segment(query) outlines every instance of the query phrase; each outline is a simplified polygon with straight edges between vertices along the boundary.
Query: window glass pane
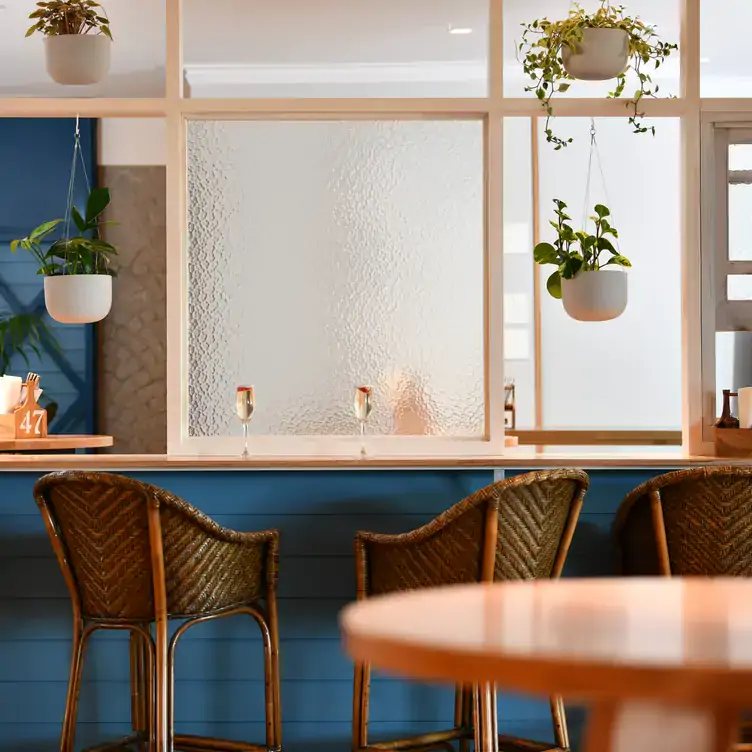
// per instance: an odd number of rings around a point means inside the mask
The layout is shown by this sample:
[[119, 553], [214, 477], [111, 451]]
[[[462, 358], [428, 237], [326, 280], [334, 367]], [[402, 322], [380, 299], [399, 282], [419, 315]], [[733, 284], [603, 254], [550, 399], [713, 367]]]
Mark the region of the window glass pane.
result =
[[484, 431], [483, 125], [477, 121], [337, 122], [191, 122], [189, 126], [189, 371], [189, 433], [194, 436], [224, 436], [238, 431], [232, 408], [234, 385], [250, 382], [255, 386], [258, 406], [250, 429], [257, 434], [352, 434], [356, 431], [351, 390], [360, 383], [374, 386], [374, 409], [368, 431], [380, 434], [416, 434], [481, 437]]
[[[570, 319], [560, 303], [542, 290], [542, 357], [544, 425], [548, 428], [677, 428], [681, 423], [681, 385], [680, 132], [678, 119], [655, 119], [656, 137], [635, 135], [625, 139], [620, 123], [611, 118], [596, 119], [597, 136], [606, 184], [604, 189], [597, 167], [593, 177], [590, 200], [585, 208], [589, 119], [573, 119], [571, 128], [579, 137], [569, 148], [554, 153], [543, 141], [540, 153], [540, 217], [543, 239], [552, 240], [553, 198], [564, 200], [577, 230], [598, 201], [608, 205], [612, 212], [612, 222], [619, 232], [619, 249], [634, 265], [628, 273], [629, 301], [625, 314], [613, 321], [586, 323]], [[544, 281], [554, 267], [542, 268]], [[639, 174], [632, 169], [636, 163], [642, 166]]]
[[729, 144], [729, 170], [752, 170], [752, 144]]
[[534, 304], [532, 247], [533, 239], [532, 164], [531, 120], [527, 118], [506, 118], [504, 124], [503, 174], [504, 178], [503, 220], [504, 224], [504, 315], [506, 327], [504, 344], [505, 362], [505, 377], [515, 382], [516, 428], [533, 428], [535, 424], [535, 377], [533, 309]]
[[[728, 389], [734, 392], [743, 387], [752, 386], [752, 332], [717, 332], [716, 337], [716, 391], [715, 418], [719, 418], [723, 405], [723, 390]], [[738, 416], [736, 401], [732, 400], [732, 413]]]
[[746, 34], [730, 33], [731, 29], [749, 29], [752, 22], [752, 4], [735, 0], [701, 0], [701, 96], [706, 97], [717, 97], [728, 98], [752, 96], [752, 71], [750, 71], [748, 45]]
[[727, 300], [745, 301], [752, 300], [752, 275], [727, 275]]
[[729, 185], [728, 200], [728, 250], [730, 260], [752, 260], [752, 185], [738, 184]]
[[[504, 0], [504, 79], [505, 95], [510, 97], [533, 96], [523, 90], [533, 82], [524, 74], [522, 64], [518, 61], [519, 49], [523, 31], [522, 25], [546, 17], [550, 20], [564, 20], [572, 7], [570, 0]], [[638, 16], [647, 24], [654, 25], [661, 41], [679, 44], [680, 32], [680, 0], [634, 0], [626, 4], [626, 11], [631, 17]], [[667, 62], [654, 72], [651, 64], [646, 71], [658, 85], [660, 96], [678, 95], [680, 78], [679, 53], [672, 53]], [[568, 91], [556, 96], [567, 97], [601, 97], [613, 90], [615, 84], [613, 80], [602, 82], [574, 81]], [[637, 88], [638, 80], [634, 73], [629, 71], [625, 92], [633, 92]], [[595, 0], [587, 0], [580, 3], [587, 13], [595, 12], [601, 5]]]
[[193, 97], [467, 97], [487, 95], [488, 0], [303, 0], [184, 0], [186, 74]]
[[115, 41], [110, 46], [111, 63], [109, 75], [101, 82], [85, 86], [61, 85], [50, 78], [45, 66], [45, 38], [38, 32], [25, 39], [25, 32], [32, 23], [27, 16], [36, 9], [34, 2], [13, 1], [2, 3], [0, 10], [3, 33], [0, 55], [0, 98], [25, 97], [52, 98], [105, 97], [124, 97], [147, 98], [164, 96], [165, 44], [165, 0], [129, 0], [103, 3], [111, 23], [111, 30]]

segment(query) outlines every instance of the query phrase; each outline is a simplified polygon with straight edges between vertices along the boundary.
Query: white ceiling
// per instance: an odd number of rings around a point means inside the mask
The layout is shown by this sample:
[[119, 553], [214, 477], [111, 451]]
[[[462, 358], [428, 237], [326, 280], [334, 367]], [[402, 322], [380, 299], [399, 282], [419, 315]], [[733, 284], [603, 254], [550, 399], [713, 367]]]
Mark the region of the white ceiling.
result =
[[[238, 71], [252, 70], [251, 77], [268, 74], [271, 78], [304, 76], [306, 67], [313, 70], [312, 78], [331, 75], [332, 66], [341, 70], [344, 79], [359, 83], [353, 71], [365, 65], [365, 78], [416, 76], [416, 70], [426, 69], [428, 80], [477, 78], [487, 59], [487, 0], [184, 0], [184, 57], [190, 75], [213, 70], [219, 76], [238, 76]], [[111, 78], [104, 84], [83, 89], [84, 96], [161, 96], [163, 89], [164, 49], [164, 0], [104, 0], [115, 38]], [[24, 39], [33, 0], [0, 0], [0, 96], [82, 96], [80, 88], [53, 85], [45, 75], [42, 39], [37, 35]], [[703, 8], [713, 10], [703, 14], [703, 56], [710, 59], [703, 67], [703, 74], [722, 78], [752, 77], [744, 35], [730, 36], [728, 28], [752, 28], [752, 2], [745, 0], [702, 0]], [[505, 0], [505, 63], [508, 75], [520, 72], [514, 56], [514, 41], [520, 38], [520, 23], [542, 15], [563, 16], [571, 7], [570, 0]], [[629, 9], [657, 26], [664, 39], [679, 41], [679, 0], [627, 0]], [[450, 25], [473, 28], [473, 33], [465, 36], [448, 34]], [[596, 0], [586, 0], [585, 7], [596, 6]]]

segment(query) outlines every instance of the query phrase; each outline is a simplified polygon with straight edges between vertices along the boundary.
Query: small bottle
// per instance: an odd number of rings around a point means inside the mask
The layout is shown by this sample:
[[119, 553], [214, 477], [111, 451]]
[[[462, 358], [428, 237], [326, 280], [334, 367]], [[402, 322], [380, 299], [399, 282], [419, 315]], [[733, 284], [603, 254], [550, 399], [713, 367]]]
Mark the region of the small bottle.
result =
[[736, 393], [732, 393], [730, 389], [723, 389], [723, 406], [722, 415], [715, 425], [718, 428], [739, 428], [740, 424], [738, 419], [731, 415], [730, 398], [733, 396], [737, 396]]

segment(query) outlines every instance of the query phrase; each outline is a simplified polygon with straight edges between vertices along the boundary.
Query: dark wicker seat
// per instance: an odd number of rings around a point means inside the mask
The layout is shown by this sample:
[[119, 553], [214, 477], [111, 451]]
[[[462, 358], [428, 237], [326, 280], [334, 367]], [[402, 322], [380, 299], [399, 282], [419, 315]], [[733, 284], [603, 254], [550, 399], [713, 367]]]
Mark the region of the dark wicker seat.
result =
[[[184, 501], [165, 490], [125, 477], [106, 473], [64, 472], [45, 475], [33, 489], [73, 602], [73, 653], [60, 752], [73, 752], [78, 698], [85, 646], [92, 633], [101, 629], [127, 630], [131, 633], [132, 713], [134, 735], [119, 743], [162, 752], [173, 749], [197, 752], [204, 750], [280, 750], [281, 746], [280, 694], [277, 606], [276, 601], [278, 533], [274, 531], [239, 533], [222, 527]], [[266, 744], [260, 745], [173, 734], [174, 650], [185, 630], [200, 622], [237, 614], [249, 614], [261, 628], [265, 652], [266, 709]], [[168, 642], [167, 619], [184, 619]], [[113, 749], [112, 743], [92, 749]]]
[[[472, 582], [560, 577], [588, 484], [588, 476], [580, 470], [554, 470], [530, 473], [498, 482], [473, 494], [421, 528], [401, 535], [385, 535], [359, 531], [355, 540], [358, 598], [406, 590]], [[451, 742], [459, 739], [461, 750], [465, 752], [474, 733], [473, 689], [459, 686], [456, 691], [454, 728], [413, 738], [369, 744], [367, 736], [370, 675], [369, 663], [355, 665], [353, 725], [353, 750], [406, 750], [453, 749]], [[560, 697], [551, 697], [551, 707], [556, 745], [500, 736], [500, 749], [530, 752], [570, 748], [563, 703]], [[496, 727], [494, 690], [490, 722]]]
[[689, 469], [664, 474], [637, 487], [621, 503], [614, 525], [614, 534], [620, 571], [625, 575], [734, 576], [752, 576], [752, 541], [749, 534], [752, 521], [752, 467], [719, 467]]

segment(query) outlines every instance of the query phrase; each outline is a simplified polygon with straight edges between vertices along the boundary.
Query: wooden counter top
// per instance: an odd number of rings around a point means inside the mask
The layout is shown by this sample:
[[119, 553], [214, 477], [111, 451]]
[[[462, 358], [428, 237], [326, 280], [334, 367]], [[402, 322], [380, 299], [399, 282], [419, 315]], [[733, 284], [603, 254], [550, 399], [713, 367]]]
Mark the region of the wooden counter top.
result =
[[684, 455], [680, 450], [653, 452], [626, 451], [572, 452], [548, 452], [538, 453], [525, 447], [509, 451], [502, 456], [373, 456], [363, 459], [355, 457], [257, 457], [244, 461], [237, 457], [182, 456], [121, 454], [81, 455], [0, 455], [0, 471], [28, 471], [35, 472], [58, 469], [127, 470], [261, 470], [349, 470], [390, 469], [461, 469], [465, 468], [516, 469], [563, 467], [578, 467], [586, 469], [651, 468], [666, 469], [705, 465], [752, 465], [752, 459], [730, 459]]

